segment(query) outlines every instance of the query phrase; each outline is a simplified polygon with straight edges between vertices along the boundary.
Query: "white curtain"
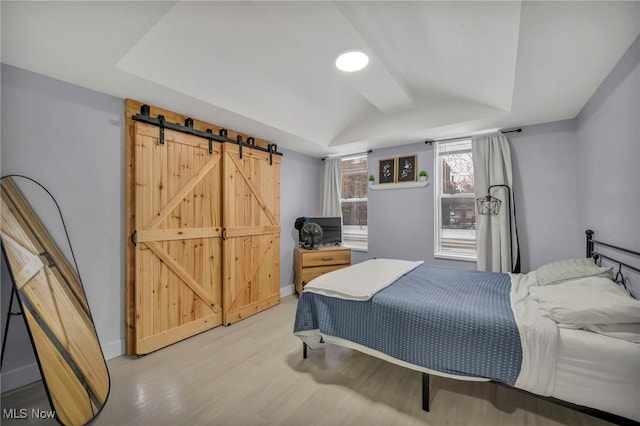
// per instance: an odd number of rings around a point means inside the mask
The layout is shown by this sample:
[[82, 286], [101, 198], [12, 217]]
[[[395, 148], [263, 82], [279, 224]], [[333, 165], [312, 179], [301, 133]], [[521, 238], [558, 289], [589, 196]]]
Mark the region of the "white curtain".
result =
[[513, 186], [512, 167], [509, 143], [506, 137], [501, 132], [493, 134], [476, 136], [472, 137], [472, 150], [474, 170], [475, 198], [486, 197], [490, 185], [505, 185], [509, 187], [500, 186], [492, 188], [490, 194], [502, 201], [498, 215], [476, 215], [477, 269], [483, 271], [506, 272], [519, 272], [520, 266], [518, 241], [515, 217], [515, 208], [513, 194]]
[[329, 157], [324, 160], [323, 187], [323, 192], [322, 215], [326, 217], [342, 217], [341, 208], [341, 157]]

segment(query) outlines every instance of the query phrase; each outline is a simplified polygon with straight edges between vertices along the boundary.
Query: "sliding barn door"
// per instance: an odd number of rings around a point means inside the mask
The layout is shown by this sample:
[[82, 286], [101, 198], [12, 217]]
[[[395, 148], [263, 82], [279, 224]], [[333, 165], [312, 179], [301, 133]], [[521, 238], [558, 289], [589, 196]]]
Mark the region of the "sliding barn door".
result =
[[145, 354], [214, 327], [222, 323], [222, 300], [221, 283], [222, 247], [221, 243], [222, 223], [220, 202], [222, 195], [221, 179], [222, 165], [222, 143], [213, 143], [210, 150], [209, 140], [165, 129], [163, 144], [159, 138], [160, 128], [137, 121], [135, 125], [135, 220], [135, 354]]
[[231, 324], [280, 303], [279, 274], [280, 262], [280, 156], [274, 155], [271, 159], [268, 153], [257, 150], [244, 148], [241, 159], [238, 145], [226, 143], [224, 147], [224, 182], [223, 221], [225, 225], [224, 240], [223, 292], [224, 324]]

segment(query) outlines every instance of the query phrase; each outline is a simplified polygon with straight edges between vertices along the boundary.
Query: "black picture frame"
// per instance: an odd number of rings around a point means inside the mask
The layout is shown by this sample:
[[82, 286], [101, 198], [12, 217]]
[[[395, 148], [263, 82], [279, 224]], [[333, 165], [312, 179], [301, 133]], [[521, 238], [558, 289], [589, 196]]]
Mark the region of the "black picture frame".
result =
[[391, 183], [395, 183], [395, 179], [396, 159], [394, 158], [379, 160], [379, 184]]
[[398, 182], [413, 182], [417, 180], [416, 164], [417, 160], [417, 156], [415, 153], [414, 155], [398, 157], [397, 161], [396, 174], [397, 175], [396, 180]]

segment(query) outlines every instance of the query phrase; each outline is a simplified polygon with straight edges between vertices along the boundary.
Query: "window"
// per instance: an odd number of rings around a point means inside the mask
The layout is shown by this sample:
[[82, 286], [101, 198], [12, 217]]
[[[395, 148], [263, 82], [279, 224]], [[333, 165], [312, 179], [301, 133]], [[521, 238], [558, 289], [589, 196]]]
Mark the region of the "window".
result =
[[368, 186], [367, 163], [367, 154], [353, 156], [343, 158], [341, 162], [341, 207], [343, 219], [343, 244], [353, 249], [367, 250], [368, 244], [367, 217], [367, 194]]
[[471, 139], [453, 142], [440, 142], [436, 144], [436, 149], [435, 204], [435, 244], [434, 253], [436, 257], [442, 257], [466, 260], [476, 260], [476, 219], [473, 166], [471, 144]]

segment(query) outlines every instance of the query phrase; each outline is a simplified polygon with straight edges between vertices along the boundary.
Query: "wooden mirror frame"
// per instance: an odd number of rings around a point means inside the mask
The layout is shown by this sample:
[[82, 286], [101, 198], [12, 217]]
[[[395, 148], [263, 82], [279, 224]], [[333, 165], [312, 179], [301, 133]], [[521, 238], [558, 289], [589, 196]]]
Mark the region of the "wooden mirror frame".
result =
[[11, 298], [16, 293], [40, 370], [45, 389], [56, 418], [63, 425], [85, 425], [95, 418], [107, 401], [110, 389], [110, 378], [83, 287], [78, 275], [68, 262], [11, 177], [3, 177], [0, 184], [2, 192], [0, 199], [2, 250], [12, 281], [13, 288]]

